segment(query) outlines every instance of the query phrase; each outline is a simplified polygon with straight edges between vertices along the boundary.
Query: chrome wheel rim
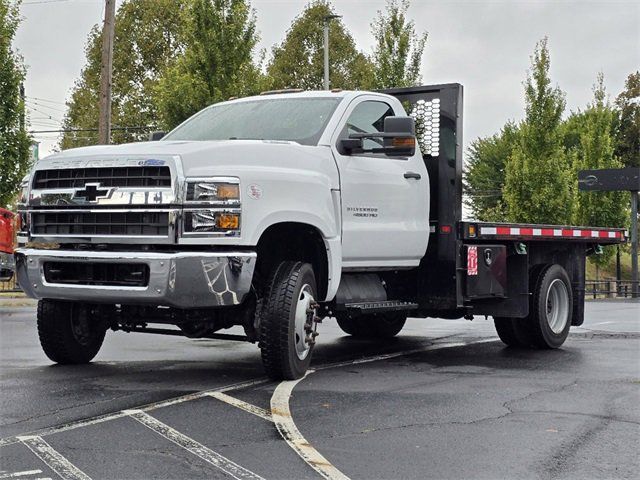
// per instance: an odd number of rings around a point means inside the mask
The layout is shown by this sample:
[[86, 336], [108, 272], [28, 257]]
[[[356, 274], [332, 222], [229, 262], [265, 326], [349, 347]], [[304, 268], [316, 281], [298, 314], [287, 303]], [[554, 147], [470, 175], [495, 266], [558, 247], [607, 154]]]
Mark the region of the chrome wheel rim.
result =
[[314, 300], [311, 287], [306, 283], [300, 291], [296, 306], [295, 315], [294, 336], [296, 356], [301, 360], [305, 360], [311, 350], [310, 335], [312, 326], [309, 321], [309, 311]]
[[546, 300], [546, 314], [547, 322], [550, 328], [555, 334], [559, 334], [563, 332], [569, 319], [569, 298], [567, 288], [564, 282], [559, 279], [555, 279], [551, 283], [547, 291]]

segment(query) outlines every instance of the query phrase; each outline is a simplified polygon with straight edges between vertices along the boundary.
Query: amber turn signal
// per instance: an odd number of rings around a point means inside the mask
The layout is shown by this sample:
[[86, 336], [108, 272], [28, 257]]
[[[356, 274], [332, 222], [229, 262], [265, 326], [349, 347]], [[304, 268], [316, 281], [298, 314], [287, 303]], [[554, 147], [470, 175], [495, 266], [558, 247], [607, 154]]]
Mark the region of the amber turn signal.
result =
[[415, 146], [415, 137], [397, 137], [393, 138], [392, 143], [393, 147], [408, 148], [416, 147]]
[[218, 229], [231, 230], [235, 230], [239, 228], [239, 223], [240, 219], [238, 214], [220, 214], [216, 216], [216, 226]]

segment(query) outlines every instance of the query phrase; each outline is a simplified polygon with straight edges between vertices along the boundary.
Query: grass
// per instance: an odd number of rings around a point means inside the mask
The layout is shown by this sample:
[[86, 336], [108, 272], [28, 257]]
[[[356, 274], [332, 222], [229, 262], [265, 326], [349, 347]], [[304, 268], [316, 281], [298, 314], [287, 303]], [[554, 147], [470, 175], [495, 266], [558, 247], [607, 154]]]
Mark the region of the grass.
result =
[[[591, 280], [616, 279], [616, 255], [614, 254], [605, 265], [600, 266], [597, 270], [596, 265], [593, 261], [594, 256], [588, 257], [586, 267], [586, 280]], [[631, 280], [631, 258], [630, 251], [626, 248], [621, 248], [621, 272], [622, 280]]]

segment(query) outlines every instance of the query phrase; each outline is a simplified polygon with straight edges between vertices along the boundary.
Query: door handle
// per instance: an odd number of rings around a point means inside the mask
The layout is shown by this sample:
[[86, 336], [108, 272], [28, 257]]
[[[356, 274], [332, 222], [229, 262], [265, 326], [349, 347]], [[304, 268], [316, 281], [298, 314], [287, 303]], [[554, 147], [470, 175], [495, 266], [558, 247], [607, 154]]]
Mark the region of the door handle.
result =
[[407, 179], [414, 179], [419, 180], [421, 179], [421, 175], [419, 173], [411, 172], [405, 172], [404, 174], [404, 178]]

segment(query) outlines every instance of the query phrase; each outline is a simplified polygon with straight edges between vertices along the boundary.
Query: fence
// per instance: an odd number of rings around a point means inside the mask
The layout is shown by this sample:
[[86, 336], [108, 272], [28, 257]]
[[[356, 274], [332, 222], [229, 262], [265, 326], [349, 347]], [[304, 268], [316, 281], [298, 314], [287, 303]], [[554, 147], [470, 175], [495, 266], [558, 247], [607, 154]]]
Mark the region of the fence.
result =
[[586, 298], [632, 298], [633, 285], [639, 283], [627, 280], [604, 279], [602, 280], [585, 282], [585, 292]]
[[17, 283], [14, 274], [13, 278], [8, 281], [0, 281], [0, 293], [5, 292], [17, 292], [22, 291]]

